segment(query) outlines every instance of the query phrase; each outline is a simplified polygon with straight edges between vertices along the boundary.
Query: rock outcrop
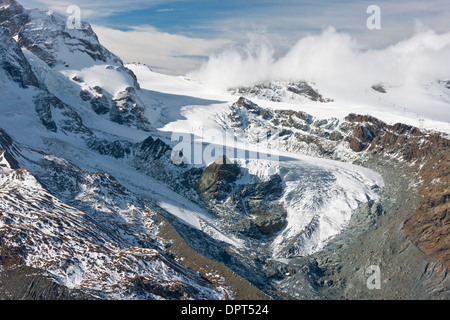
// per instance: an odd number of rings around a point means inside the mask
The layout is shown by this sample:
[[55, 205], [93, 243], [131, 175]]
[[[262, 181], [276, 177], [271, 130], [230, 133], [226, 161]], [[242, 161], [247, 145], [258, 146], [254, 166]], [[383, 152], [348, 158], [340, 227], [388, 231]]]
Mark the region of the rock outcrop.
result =
[[248, 98], [257, 98], [277, 102], [302, 100], [303, 99], [325, 103], [332, 101], [332, 100], [321, 95], [318, 90], [313, 88], [314, 83], [309, 83], [305, 81], [293, 81], [289, 82], [283, 81], [274, 81], [270, 82], [263, 82], [251, 86], [235, 88], [230, 90], [233, 94], [247, 97]]
[[222, 200], [229, 196], [231, 189], [230, 183], [235, 182], [240, 173], [240, 169], [237, 165], [232, 163], [226, 156], [219, 156], [213, 163], [206, 167], [201, 176], [198, 187], [198, 191], [202, 199], [206, 201], [213, 199]]
[[450, 140], [444, 137], [441, 133], [423, 132], [415, 127], [399, 123], [392, 125], [385, 124], [378, 120], [367, 116], [351, 115], [350, 119], [354, 122], [358, 133], [362, 130], [371, 132], [367, 139], [361, 139], [361, 134], [356, 137], [364, 143], [364, 148], [372, 154], [396, 154], [412, 165], [415, 171], [420, 175], [422, 182], [420, 193], [420, 203], [416, 210], [415, 216], [406, 222], [404, 228], [414, 243], [426, 253], [440, 260], [446, 268], [450, 268], [450, 218], [449, 214], [450, 206]]

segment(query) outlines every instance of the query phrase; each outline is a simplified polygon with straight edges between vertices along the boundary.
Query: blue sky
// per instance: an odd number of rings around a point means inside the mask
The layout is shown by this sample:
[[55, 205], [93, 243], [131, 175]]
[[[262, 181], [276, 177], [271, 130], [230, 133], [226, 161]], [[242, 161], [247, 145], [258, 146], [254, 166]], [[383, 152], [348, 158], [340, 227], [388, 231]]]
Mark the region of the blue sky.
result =
[[[211, 53], [229, 44], [239, 45], [248, 41], [248, 33], [261, 34], [269, 40], [280, 55], [287, 50], [299, 39], [305, 35], [319, 33], [325, 28], [332, 26], [339, 32], [348, 33], [364, 46], [371, 48], [381, 48], [412, 36], [418, 25], [422, 24], [438, 32], [450, 32], [450, 0], [420, 1], [357, 1], [353, 0], [341, 1], [305, 1], [283, 0], [276, 1], [260, 0], [146, 0], [131, 0], [127, 1], [111, 0], [104, 1], [72, 0], [18, 0], [26, 7], [36, 7], [63, 12], [70, 5], [78, 5], [81, 9], [83, 19], [92, 24], [100, 39], [105, 45], [125, 60], [133, 60], [133, 55], [156, 68], [173, 73], [182, 73], [197, 66]], [[367, 6], [377, 4], [381, 9], [381, 30], [368, 30], [365, 22], [369, 16], [366, 11]], [[137, 43], [130, 44], [131, 39], [138, 40], [138, 36], [147, 36], [152, 45], [142, 44], [142, 52], [124, 52], [115, 39], [137, 49]], [[155, 52], [145, 58], [144, 53], [157, 50], [161, 53], [157, 60]], [[183, 51], [187, 47], [194, 47]]]

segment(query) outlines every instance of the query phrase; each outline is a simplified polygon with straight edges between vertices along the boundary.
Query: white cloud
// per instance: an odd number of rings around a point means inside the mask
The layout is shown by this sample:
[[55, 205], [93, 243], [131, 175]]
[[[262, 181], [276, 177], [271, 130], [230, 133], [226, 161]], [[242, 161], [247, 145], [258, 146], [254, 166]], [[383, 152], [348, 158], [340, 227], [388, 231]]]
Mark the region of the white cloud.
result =
[[198, 70], [187, 75], [213, 87], [222, 89], [254, 83], [262, 81], [282, 79], [287, 80], [304, 80], [316, 82], [319, 87], [342, 92], [358, 89], [363, 90], [377, 83], [382, 82], [395, 86], [413, 86], [420, 82], [441, 79], [450, 79], [450, 65], [448, 61], [450, 54], [450, 32], [439, 34], [429, 29], [421, 29], [413, 36], [396, 44], [380, 49], [367, 49], [348, 34], [339, 32], [332, 28], [327, 28], [322, 33], [304, 37], [297, 41], [286, 54], [278, 58], [274, 57], [274, 49], [266, 39], [251, 39], [248, 44], [238, 49], [230, 48], [218, 54], [212, 55], [209, 60]]
[[129, 31], [125, 31], [117, 30], [101, 26], [93, 25], [92, 27], [102, 44], [117, 55], [126, 62], [133, 62], [138, 61], [153, 67], [161, 68], [161, 72], [169, 74], [184, 74], [199, 67], [204, 62], [199, 57], [206, 57], [217, 51], [230, 41], [219, 39], [212, 39], [214, 40], [187, 37], [185, 36], [161, 32], [150, 26], [144, 26], [134, 27]]

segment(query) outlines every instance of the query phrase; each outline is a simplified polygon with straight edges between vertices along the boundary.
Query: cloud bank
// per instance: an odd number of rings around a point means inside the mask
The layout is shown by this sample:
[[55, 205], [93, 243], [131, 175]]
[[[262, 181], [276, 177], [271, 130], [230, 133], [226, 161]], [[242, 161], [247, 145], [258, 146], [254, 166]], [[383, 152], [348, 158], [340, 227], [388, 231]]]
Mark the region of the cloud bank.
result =
[[324, 30], [319, 34], [304, 37], [297, 41], [288, 52], [280, 57], [276, 57], [276, 50], [264, 36], [252, 36], [245, 46], [229, 48], [217, 54], [211, 55], [206, 63], [197, 70], [187, 74], [188, 77], [198, 80], [215, 89], [223, 89], [271, 80], [300, 80], [313, 81], [322, 88], [327, 88], [338, 91], [370, 88], [374, 84], [383, 83], [390, 86], [406, 86], [413, 87], [424, 83], [430, 80], [450, 80], [450, 32], [439, 34], [432, 30], [419, 26], [412, 37], [382, 49], [367, 49], [356, 41], [353, 37], [346, 33], [341, 33], [330, 27]]
[[219, 39], [205, 39], [188, 37], [159, 31], [155, 28], [150, 26], [144, 26], [134, 27], [128, 31], [122, 31], [102, 26], [92, 25], [93, 29], [99, 38], [100, 42], [126, 62], [140, 62], [148, 65], [158, 71], [168, 74], [179, 75], [198, 68], [207, 58], [212, 52], [216, 51], [230, 41]]

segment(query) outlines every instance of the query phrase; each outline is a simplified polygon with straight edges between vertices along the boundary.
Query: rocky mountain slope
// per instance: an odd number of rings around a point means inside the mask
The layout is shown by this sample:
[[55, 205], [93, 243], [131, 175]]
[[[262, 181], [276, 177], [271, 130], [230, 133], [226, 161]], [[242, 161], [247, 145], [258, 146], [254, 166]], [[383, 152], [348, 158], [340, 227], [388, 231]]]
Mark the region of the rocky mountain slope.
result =
[[[239, 290], [231, 289], [221, 275], [222, 271], [210, 269], [207, 274], [191, 270], [178, 262], [167, 250], [172, 240], [158, 236], [159, 225], [157, 215], [162, 209], [129, 191], [109, 174], [82, 170], [70, 161], [17, 142], [6, 131], [0, 130], [1, 151], [1, 216], [0, 231], [2, 280], [0, 281], [2, 298], [47, 299], [61, 298], [124, 299], [221, 299], [239, 296]], [[9, 91], [2, 103], [2, 125], [19, 102], [15, 95], [22, 95], [24, 107], [9, 116], [16, 118], [14, 134], [21, 140], [37, 133], [38, 147], [60, 145], [66, 137], [101, 155], [122, 158], [135, 149], [157, 159], [158, 153], [151, 137], [140, 143], [104, 139], [82, 121], [91, 111], [100, 116], [108, 109], [106, 120], [125, 126], [134, 126], [146, 132], [148, 121], [139, 112], [146, 108], [139, 97], [140, 89], [133, 73], [124, 67], [122, 62], [101, 45], [89, 25], [83, 24], [81, 30], [66, 30], [64, 16], [41, 10], [27, 10], [14, 1], [1, 1], [2, 92]], [[105, 87], [88, 68], [98, 68], [99, 63], [109, 63], [101, 67], [108, 76], [113, 75], [117, 80], [117, 87]], [[89, 80], [73, 75], [69, 68], [75, 68]], [[255, 289], [248, 297], [256, 297], [259, 290]], [[24, 124], [32, 122], [28, 129]], [[247, 291], [253, 287], [247, 284]]]
[[[417, 173], [422, 182], [420, 192], [420, 203], [414, 216], [405, 223], [405, 229], [412, 241], [428, 254], [439, 259], [448, 268], [450, 236], [448, 229], [448, 204], [450, 164], [449, 160], [450, 140], [437, 132], [424, 132], [416, 127], [399, 123], [389, 125], [373, 117], [353, 114], [349, 114], [343, 123], [336, 119], [315, 119], [310, 115], [303, 112], [294, 112], [290, 110], [278, 110], [274, 111], [261, 108], [245, 98], [240, 98], [232, 107], [232, 112], [230, 116], [232, 126], [238, 125], [249, 131], [255, 131], [260, 129], [271, 130], [275, 128], [284, 133], [281, 148], [344, 161], [351, 159], [360, 162], [374, 156], [386, 156], [409, 166], [412, 171]], [[253, 117], [252, 126], [248, 125], [248, 119]]]

